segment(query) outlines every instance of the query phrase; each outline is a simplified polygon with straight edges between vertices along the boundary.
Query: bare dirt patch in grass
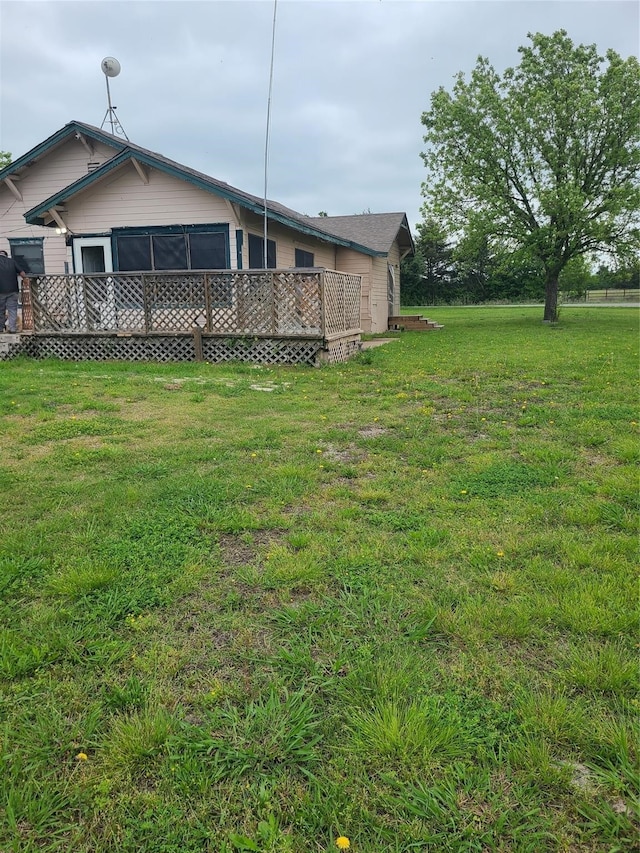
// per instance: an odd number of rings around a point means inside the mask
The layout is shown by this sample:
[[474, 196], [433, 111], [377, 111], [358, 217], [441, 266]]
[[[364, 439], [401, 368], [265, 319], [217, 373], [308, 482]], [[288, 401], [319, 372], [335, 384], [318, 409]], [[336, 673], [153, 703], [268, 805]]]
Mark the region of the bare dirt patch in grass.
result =
[[381, 436], [387, 434], [388, 432], [387, 428], [376, 426], [372, 426], [361, 429], [358, 432], [359, 435], [364, 438], [373, 438]]
[[339, 449], [331, 445], [328, 445], [324, 452], [325, 457], [333, 461], [346, 462], [344, 463], [361, 462], [366, 458], [366, 453], [352, 446], [351, 445], [342, 449]]
[[250, 534], [221, 534], [218, 538], [218, 542], [224, 563], [229, 566], [245, 566], [254, 563], [259, 556], [260, 550], [266, 548], [272, 544], [280, 542], [287, 532], [281, 529], [252, 530]]

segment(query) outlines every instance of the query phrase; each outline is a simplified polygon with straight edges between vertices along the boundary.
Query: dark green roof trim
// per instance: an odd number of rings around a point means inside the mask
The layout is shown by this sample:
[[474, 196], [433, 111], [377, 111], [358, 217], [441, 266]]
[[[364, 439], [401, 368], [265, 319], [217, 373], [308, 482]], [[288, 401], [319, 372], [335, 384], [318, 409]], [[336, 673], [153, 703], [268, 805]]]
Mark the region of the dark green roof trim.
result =
[[[128, 160], [135, 159], [142, 163], [193, 185], [207, 192], [213, 193], [234, 202], [260, 216], [264, 216], [264, 206], [260, 200], [213, 179], [135, 146], [131, 147], [127, 146], [96, 170], [82, 177], [28, 211], [25, 215], [26, 223], [34, 225], [44, 225], [44, 214], [54, 206], [62, 203], [77, 193], [96, 182]], [[353, 249], [367, 255], [385, 257], [386, 253], [375, 250], [344, 238], [338, 237], [267, 207], [267, 219], [283, 224], [292, 229], [331, 243]], [[78, 132], [88, 133], [87, 129], [78, 124]]]
[[69, 123], [28, 152], [11, 163], [0, 171], [0, 181], [13, 174], [48, 152], [73, 134], [78, 133], [104, 143], [112, 147], [121, 149], [125, 147], [125, 143], [119, 141], [112, 135], [74, 121]]

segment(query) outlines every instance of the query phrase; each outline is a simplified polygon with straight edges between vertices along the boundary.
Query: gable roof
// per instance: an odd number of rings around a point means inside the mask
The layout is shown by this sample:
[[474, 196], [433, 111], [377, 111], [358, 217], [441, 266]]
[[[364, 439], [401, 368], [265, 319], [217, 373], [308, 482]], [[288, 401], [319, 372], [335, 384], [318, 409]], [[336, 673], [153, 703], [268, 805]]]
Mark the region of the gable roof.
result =
[[413, 243], [406, 215], [398, 213], [362, 214], [348, 216], [310, 217], [310, 221], [337, 236], [351, 239], [387, 254], [397, 237], [400, 247], [413, 250]]
[[[166, 173], [234, 202], [263, 217], [265, 208], [263, 199], [238, 189], [224, 182], [83, 122], [72, 121], [30, 151], [0, 171], [0, 180], [15, 174], [47, 154], [73, 135], [103, 142], [115, 149], [114, 156], [92, 172], [78, 179], [29, 210], [24, 216], [28, 224], [45, 225], [45, 213], [52, 208], [68, 200], [88, 187], [97, 184], [108, 175], [133, 160]], [[367, 214], [337, 217], [309, 217], [271, 200], [267, 200], [267, 218], [300, 232], [337, 245], [342, 245], [372, 256], [386, 256], [397, 236], [401, 247], [412, 249], [413, 243], [405, 214]]]
[[119, 137], [87, 124], [76, 121], [71, 121], [25, 154], [13, 161], [3, 169], [0, 170], [0, 181], [17, 174], [27, 167], [32, 165], [57, 147], [65, 142], [72, 136], [83, 137], [102, 142], [120, 151], [127, 143]]

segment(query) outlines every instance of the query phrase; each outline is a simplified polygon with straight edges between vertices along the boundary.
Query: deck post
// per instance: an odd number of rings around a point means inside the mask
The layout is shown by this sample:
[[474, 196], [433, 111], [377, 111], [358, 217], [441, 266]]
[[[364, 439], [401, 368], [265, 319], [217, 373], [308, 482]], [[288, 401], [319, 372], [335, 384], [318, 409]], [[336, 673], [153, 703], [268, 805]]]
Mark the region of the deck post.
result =
[[271, 333], [275, 335], [277, 332], [277, 322], [276, 299], [276, 292], [275, 294], [276, 283], [273, 270], [270, 274], [271, 292]]
[[148, 290], [148, 284], [147, 277], [143, 274], [141, 275], [142, 283], [143, 307], [145, 330], [145, 334], [149, 334], [151, 325], [151, 316], [149, 307]]
[[195, 360], [201, 363], [204, 359], [203, 353], [202, 336], [202, 330], [197, 324], [193, 328], [194, 347], [195, 355]]
[[347, 331], [347, 298], [346, 281], [343, 279], [341, 283], [342, 293], [342, 312], [343, 316], [342, 325], [342, 331]]
[[34, 321], [32, 309], [30, 278], [22, 279], [22, 330], [27, 331], [25, 330], [34, 331]]
[[210, 290], [210, 278], [208, 273], [205, 273], [203, 277], [205, 314], [205, 331], [211, 332], [212, 328], [211, 297]]
[[326, 324], [325, 295], [325, 270], [323, 269], [320, 274], [319, 288], [320, 290], [320, 332], [325, 339], [327, 335]]

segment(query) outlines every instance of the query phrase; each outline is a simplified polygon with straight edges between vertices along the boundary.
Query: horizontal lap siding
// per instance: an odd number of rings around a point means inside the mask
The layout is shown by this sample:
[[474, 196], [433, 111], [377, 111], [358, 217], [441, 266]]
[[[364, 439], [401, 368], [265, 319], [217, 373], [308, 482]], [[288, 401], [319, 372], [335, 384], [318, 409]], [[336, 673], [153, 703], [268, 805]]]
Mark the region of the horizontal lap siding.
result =
[[357, 252], [351, 249], [339, 247], [336, 252], [336, 269], [342, 272], [362, 275], [361, 302], [361, 327], [364, 332], [377, 331], [372, 328], [372, 292], [371, 288], [372, 278], [372, 257]]
[[29, 167], [23, 169], [16, 184], [22, 192], [25, 206], [23, 212], [35, 206], [89, 172], [88, 163], [93, 162], [101, 164], [115, 155], [116, 150], [100, 143], [95, 143], [94, 152], [91, 156], [78, 140], [70, 139]]
[[388, 330], [388, 300], [387, 296], [388, 276], [388, 263], [387, 258], [375, 257], [373, 261], [372, 292], [372, 332], [382, 332]]
[[395, 281], [394, 300], [392, 313], [395, 317], [400, 314], [400, 297], [401, 287], [400, 264], [400, 252], [398, 244], [395, 241], [389, 252], [387, 262], [393, 266], [394, 270]]
[[15, 184], [22, 196], [22, 201], [17, 200], [5, 185], [0, 185], [0, 217], [2, 221], [2, 236], [0, 247], [10, 252], [8, 239], [24, 237], [43, 238], [45, 272], [49, 274], [61, 274], [65, 272], [65, 262], [69, 263], [71, 258], [63, 236], [55, 234], [55, 229], [26, 224], [24, 217], [26, 212], [74, 181], [87, 174], [89, 162], [102, 163], [116, 154], [115, 149], [100, 143], [94, 143], [94, 153], [90, 155], [80, 141], [72, 137], [31, 166], [23, 169]]
[[127, 163], [117, 174], [71, 199], [68, 203], [70, 228], [76, 234], [106, 231], [116, 227], [137, 227], [181, 224], [230, 223], [230, 229], [236, 229], [236, 224], [232, 217], [231, 207], [221, 198], [181, 180], [154, 169], [146, 169], [150, 182], [144, 185], [132, 164]]
[[231, 269], [236, 267], [236, 245], [235, 232], [238, 227], [230, 205], [222, 198], [158, 170], [145, 168], [150, 183], [144, 184], [131, 163], [126, 163], [115, 175], [71, 199], [68, 203], [69, 209], [68, 220], [72, 232], [77, 235], [104, 232], [119, 227], [149, 227], [166, 225], [229, 224], [230, 262]]
[[[333, 244], [327, 243], [309, 235], [305, 235], [291, 230], [280, 224], [268, 220], [268, 228], [267, 239], [276, 241], [276, 267], [281, 268], [295, 267], [295, 249], [300, 248], [314, 253], [314, 266], [336, 269], [336, 250]], [[245, 212], [243, 219], [243, 228], [247, 235], [251, 233], [261, 237], [264, 235], [264, 219], [249, 212]], [[249, 262], [248, 239], [245, 235], [243, 254], [243, 267], [248, 268]]]

